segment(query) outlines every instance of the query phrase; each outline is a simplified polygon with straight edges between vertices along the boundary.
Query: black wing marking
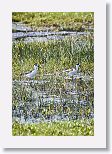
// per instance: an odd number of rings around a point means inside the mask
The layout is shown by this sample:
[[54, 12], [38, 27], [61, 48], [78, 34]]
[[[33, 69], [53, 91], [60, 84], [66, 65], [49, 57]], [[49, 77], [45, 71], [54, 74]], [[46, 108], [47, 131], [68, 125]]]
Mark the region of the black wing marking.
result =
[[26, 75], [32, 72], [33, 71], [29, 71], [29, 72], [22, 73], [19, 75]]

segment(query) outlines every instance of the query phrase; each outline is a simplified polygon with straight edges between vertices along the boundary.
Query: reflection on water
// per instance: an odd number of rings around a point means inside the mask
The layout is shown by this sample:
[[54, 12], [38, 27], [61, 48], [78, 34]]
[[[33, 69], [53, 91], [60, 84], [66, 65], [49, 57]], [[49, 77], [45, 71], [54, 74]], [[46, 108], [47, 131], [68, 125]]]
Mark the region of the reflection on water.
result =
[[13, 96], [13, 101], [12, 110], [13, 120], [16, 120], [22, 123], [37, 123], [43, 121], [48, 122], [62, 120], [72, 120], [84, 118], [93, 118], [94, 116], [94, 95], [93, 84], [94, 82], [92, 77], [88, 76], [81, 75], [77, 75], [74, 79], [72, 78], [65, 77], [64, 75], [60, 75], [56, 76], [52, 74], [48, 76], [44, 75], [43, 77], [38, 78], [38, 80], [17, 80], [13, 81], [13, 89], [12, 87], [13, 92]]

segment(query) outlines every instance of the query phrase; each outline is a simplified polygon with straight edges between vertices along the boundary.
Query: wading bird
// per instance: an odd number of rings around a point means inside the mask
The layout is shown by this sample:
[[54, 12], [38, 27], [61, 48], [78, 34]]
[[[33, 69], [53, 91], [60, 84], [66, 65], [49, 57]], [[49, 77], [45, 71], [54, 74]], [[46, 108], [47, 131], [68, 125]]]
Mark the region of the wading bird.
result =
[[37, 63], [35, 64], [34, 65], [34, 70], [33, 70], [29, 72], [24, 73], [24, 76], [28, 78], [34, 78], [37, 73], [39, 66]]
[[73, 67], [73, 70], [68, 73], [68, 76], [72, 76], [72, 77], [77, 74], [79, 66], [80, 66], [79, 62], [78, 65], [77, 63], [74, 69]]

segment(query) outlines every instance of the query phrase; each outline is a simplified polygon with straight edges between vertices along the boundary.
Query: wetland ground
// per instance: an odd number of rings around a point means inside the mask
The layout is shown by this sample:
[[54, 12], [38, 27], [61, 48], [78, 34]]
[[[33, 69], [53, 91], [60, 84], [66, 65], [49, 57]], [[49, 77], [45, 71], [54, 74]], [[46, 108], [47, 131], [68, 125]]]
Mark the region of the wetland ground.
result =
[[[90, 136], [94, 135], [94, 14], [90, 12], [58, 13], [59, 12], [49, 13], [30, 13], [14, 12], [12, 15], [12, 77], [12, 133], [15, 136]], [[34, 79], [30, 79], [24, 78], [21, 74], [30, 70], [32, 70], [34, 63], [38, 63], [40, 67]], [[68, 77], [68, 72], [75, 68], [76, 63], [81, 63], [77, 74], [72, 77]]]

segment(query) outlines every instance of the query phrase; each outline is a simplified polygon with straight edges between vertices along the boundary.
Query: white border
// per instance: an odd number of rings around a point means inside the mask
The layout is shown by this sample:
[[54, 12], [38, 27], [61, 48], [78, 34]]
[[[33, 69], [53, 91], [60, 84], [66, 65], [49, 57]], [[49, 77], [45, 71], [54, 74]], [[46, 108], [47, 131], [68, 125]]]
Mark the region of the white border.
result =
[[[2, 73], [0, 75], [0, 104], [1, 102], [0, 111], [0, 116], [1, 120], [0, 129], [0, 136], [1, 143], [3, 148], [106, 148], [106, 6], [104, 1], [100, 1], [96, 0], [93, 1], [89, 0], [76, 0], [78, 1], [72, 0], [40, 0], [42, 1], [34, 0], [27, 0], [27, 2], [24, 0], [19, 0], [15, 1], [11, 0], [6, 1], [4, 0], [0, 8], [0, 17], [1, 21], [0, 28], [1, 39], [0, 44], [0, 68]], [[95, 25], [95, 49], [94, 78], [94, 82], [95, 82], [94, 86], [95, 116], [95, 136], [73, 136], [65, 137], [61, 136], [59, 137], [47, 136], [43, 137], [39, 137], [25, 136], [27, 137], [19, 136], [12, 136], [11, 126], [12, 124], [11, 102], [12, 92], [12, 60], [11, 62], [12, 56], [12, 19], [11, 14], [15, 11], [32, 12], [36, 11], [37, 12], [41, 11], [44, 12], [61, 12], [80, 12], [87, 11], [94, 12], [95, 18], [94, 17]]]

